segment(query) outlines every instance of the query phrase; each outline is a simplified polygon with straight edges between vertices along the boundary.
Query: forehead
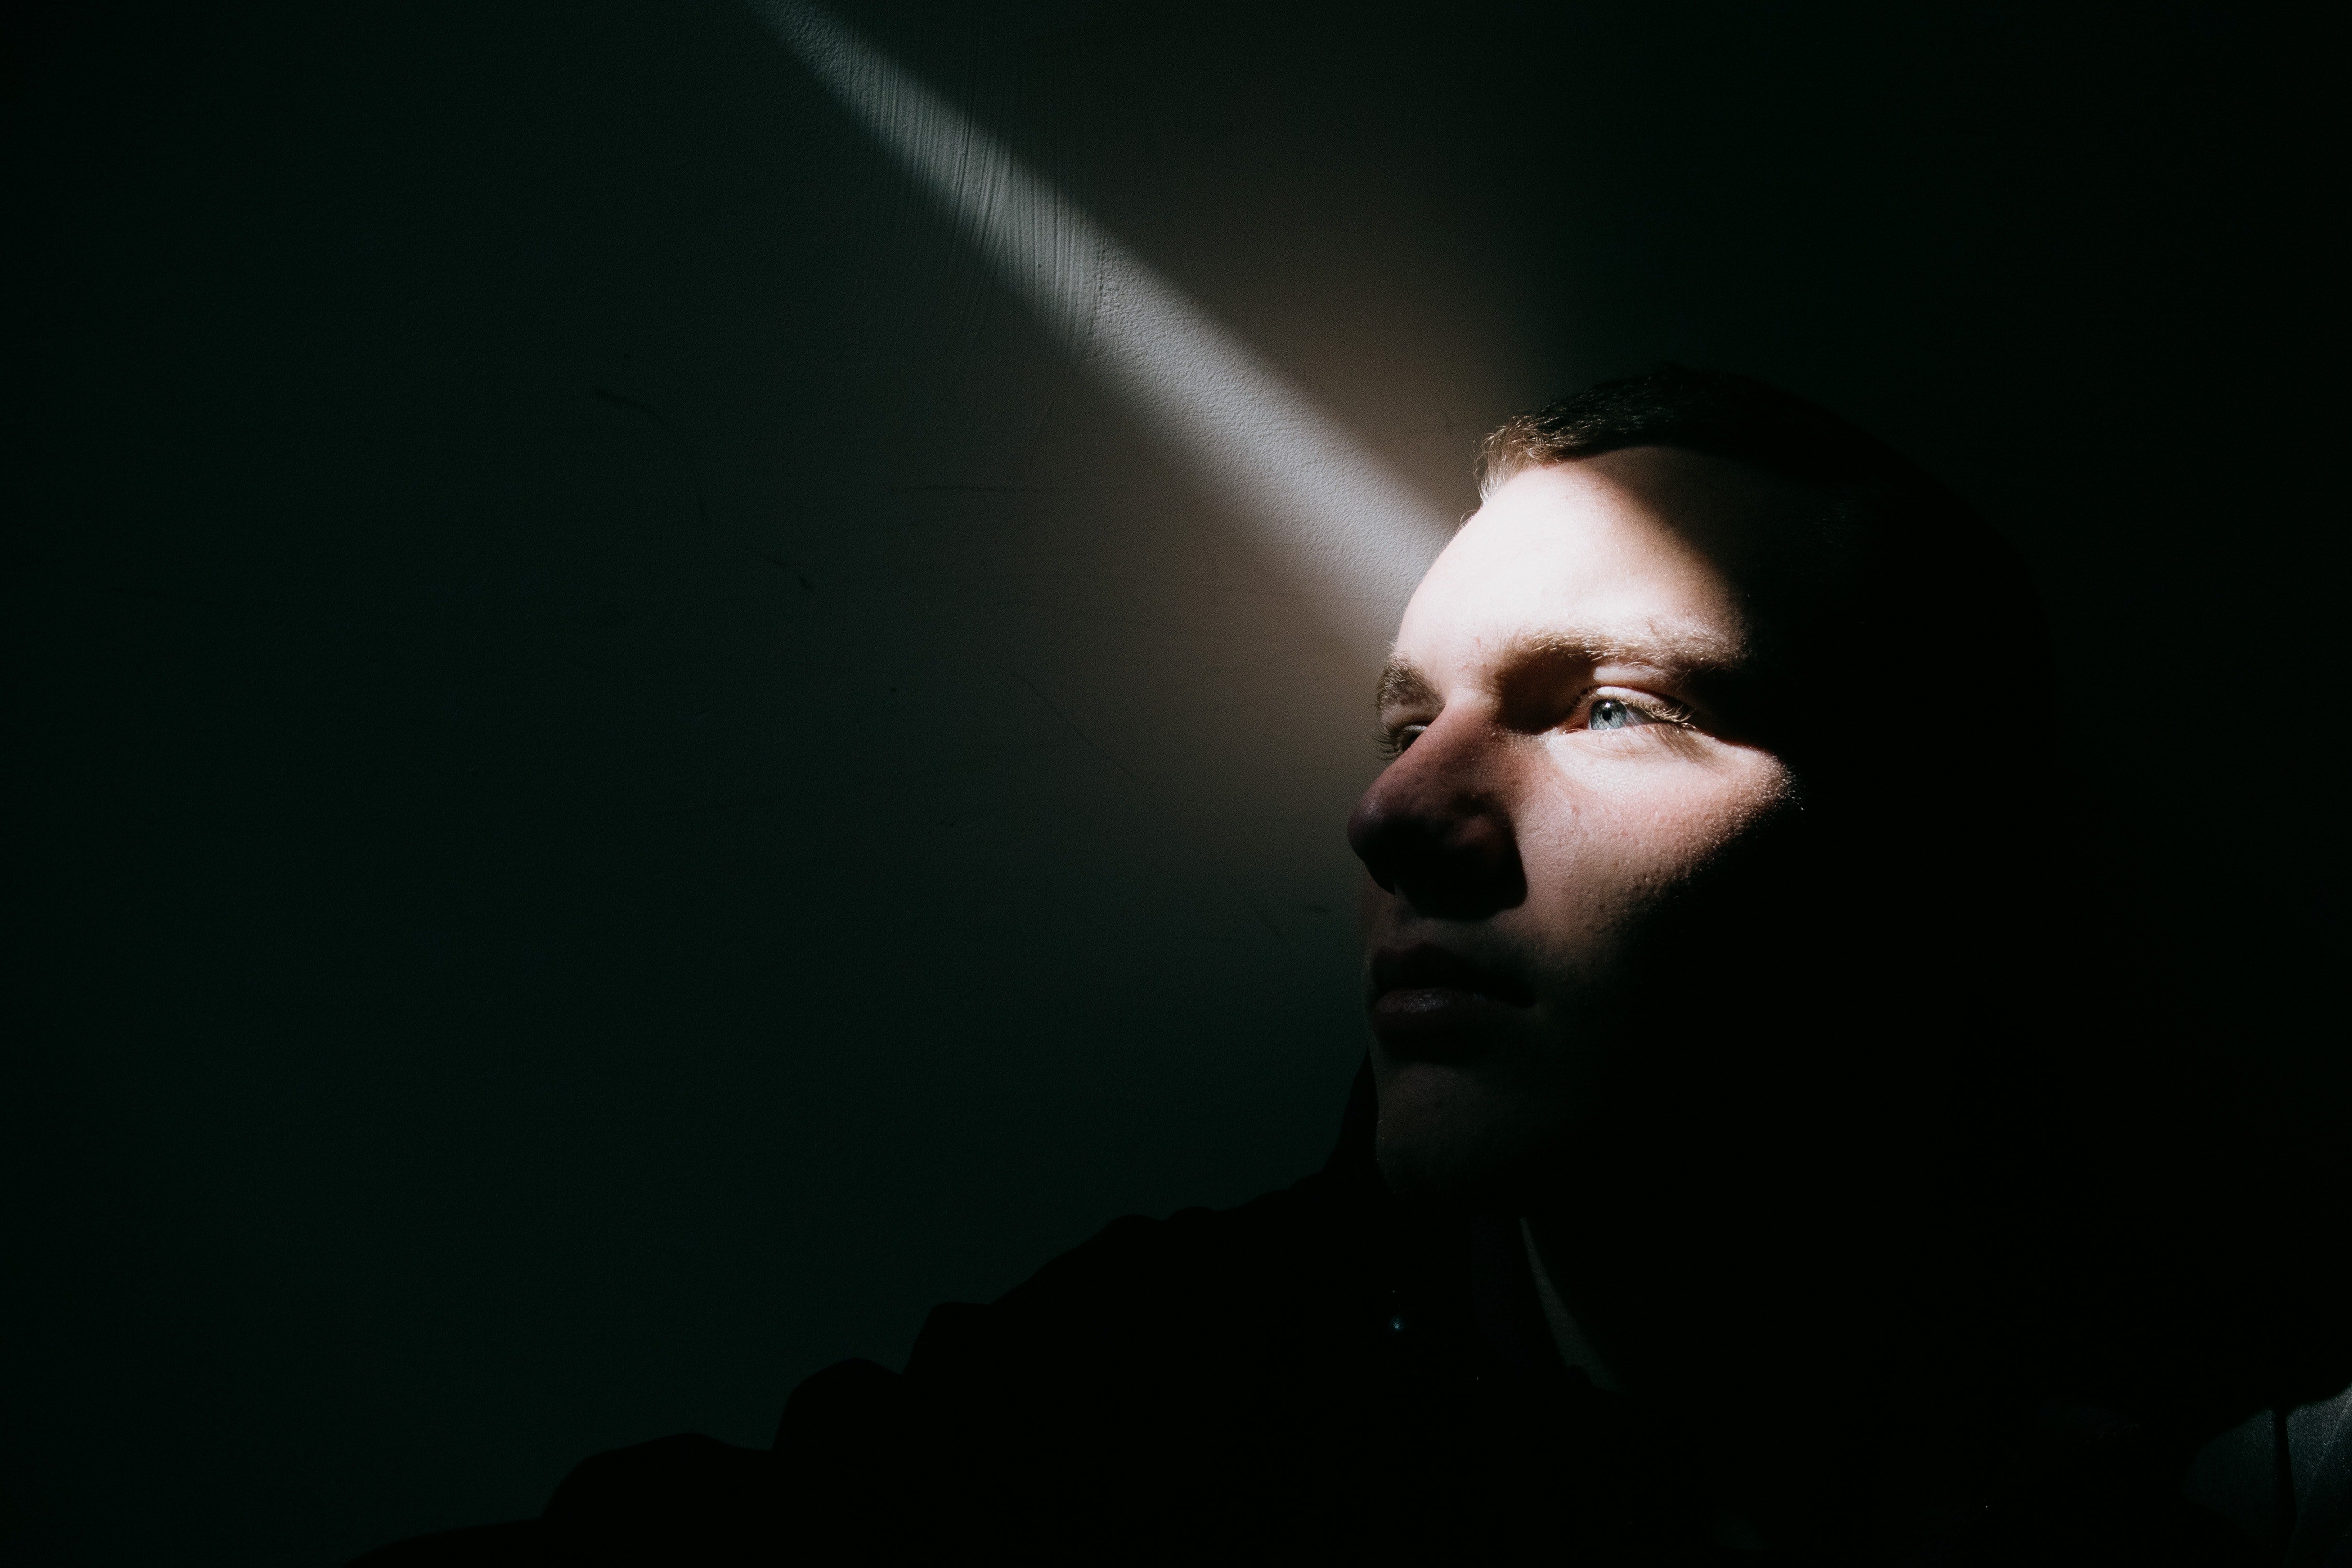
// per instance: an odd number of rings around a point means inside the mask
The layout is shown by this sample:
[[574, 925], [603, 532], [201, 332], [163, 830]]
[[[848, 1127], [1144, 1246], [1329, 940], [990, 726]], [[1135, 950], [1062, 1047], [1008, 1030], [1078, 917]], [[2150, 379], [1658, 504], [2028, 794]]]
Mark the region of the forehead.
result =
[[1724, 563], [1739, 555], [1745, 538], [1742, 474], [1697, 454], [1650, 447], [1525, 470], [1503, 485], [1463, 528], [1427, 574], [1404, 614], [1396, 655], [1438, 679], [1468, 673], [1517, 644], [1566, 641], [1624, 652], [1628, 662], [1719, 666], [1737, 663], [1749, 637], [1738, 594]]

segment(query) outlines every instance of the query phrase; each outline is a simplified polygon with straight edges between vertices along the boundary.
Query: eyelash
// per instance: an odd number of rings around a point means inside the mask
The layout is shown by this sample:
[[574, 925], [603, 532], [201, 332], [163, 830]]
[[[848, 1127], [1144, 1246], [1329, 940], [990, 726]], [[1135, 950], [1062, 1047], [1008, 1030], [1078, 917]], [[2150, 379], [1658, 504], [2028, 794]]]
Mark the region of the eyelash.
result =
[[1607, 692], [1594, 692], [1579, 712], [1586, 711], [1591, 703], [1611, 698], [1644, 715], [1657, 724], [1686, 729], [1692, 727], [1696, 716], [1688, 707], [1664, 698], [1645, 696], [1638, 700]]
[[[1612, 699], [1644, 715], [1656, 724], [1683, 729], [1691, 728], [1695, 718], [1688, 707], [1660, 698], [1646, 695], [1638, 701], [1602, 688], [1583, 694], [1567, 722], [1588, 717], [1594, 703]], [[1390, 761], [1401, 756], [1429, 721], [1411, 721], [1394, 725], [1382, 724], [1374, 733], [1374, 746], [1380, 754]]]

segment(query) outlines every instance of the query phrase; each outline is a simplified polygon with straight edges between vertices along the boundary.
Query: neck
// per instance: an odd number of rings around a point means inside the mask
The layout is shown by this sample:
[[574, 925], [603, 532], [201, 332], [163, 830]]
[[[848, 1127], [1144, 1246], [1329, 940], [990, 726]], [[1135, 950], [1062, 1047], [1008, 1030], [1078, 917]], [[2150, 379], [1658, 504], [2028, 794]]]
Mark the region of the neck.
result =
[[1611, 1393], [1623, 1393], [1624, 1384], [1580, 1323], [1558, 1287], [1534, 1224], [1522, 1218], [1520, 1227], [1539, 1300], [1555, 1346], [1565, 1366], [1583, 1372], [1595, 1386]]

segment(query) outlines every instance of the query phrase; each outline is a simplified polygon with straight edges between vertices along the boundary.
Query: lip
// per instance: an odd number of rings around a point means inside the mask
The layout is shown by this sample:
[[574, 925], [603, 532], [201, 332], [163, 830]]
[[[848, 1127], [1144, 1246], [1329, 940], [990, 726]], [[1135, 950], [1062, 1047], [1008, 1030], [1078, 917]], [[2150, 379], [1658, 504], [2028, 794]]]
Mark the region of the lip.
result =
[[1387, 1044], [1431, 1043], [1522, 1018], [1536, 1000], [1530, 988], [1516, 976], [1432, 942], [1376, 951], [1368, 970], [1368, 1013], [1373, 1031]]

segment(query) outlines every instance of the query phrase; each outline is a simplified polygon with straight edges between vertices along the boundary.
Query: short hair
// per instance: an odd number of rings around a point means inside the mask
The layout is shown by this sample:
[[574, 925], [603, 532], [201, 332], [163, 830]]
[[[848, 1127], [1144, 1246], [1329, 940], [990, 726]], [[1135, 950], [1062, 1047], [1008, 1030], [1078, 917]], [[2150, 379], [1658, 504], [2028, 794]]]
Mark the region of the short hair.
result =
[[1923, 471], [1871, 435], [1816, 405], [1749, 376], [1668, 363], [1641, 375], [1606, 381], [1538, 409], [1514, 415], [1483, 439], [1478, 449], [1477, 474], [1482, 500], [1520, 471], [1639, 446], [1663, 446], [1733, 457], [1793, 479], [1822, 484], [1899, 485], [1950, 504], [1952, 498]]
[[[1641, 375], [1603, 382], [1539, 409], [1511, 416], [1480, 443], [1476, 468], [1483, 497], [1521, 472], [1638, 447], [1664, 447], [1730, 458], [1816, 492], [1821, 503], [1771, 520], [1788, 532], [1782, 560], [1832, 564], [1802, 605], [1782, 598], [1765, 654], [1782, 677], [1798, 686], [1834, 669], [1836, 689], [1854, 700], [1833, 732], [1811, 732], [1798, 711], [1775, 746], [1818, 785], [1855, 772], [1909, 773], [1908, 795], [1933, 790], [1937, 773], [1981, 799], [1981, 769], [2003, 759], [1948, 750], [1950, 724], [1972, 704], [1984, 701], [1990, 664], [2045, 679], [2052, 661], [2045, 621], [2022, 559], [1962, 498], [1874, 436], [1815, 404], [1747, 375], [1668, 364]], [[1846, 654], [1856, 646], [1900, 653], [1872, 668], [1857, 668]], [[1925, 774], [1916, 765], [1932, 753], [1939, 765]]]
[[[1847, 999], [1862, 1015], [1905, 1016], [1925, 996], [1953, 998], [1938, 1026], [1981, 1060], [1996, 1026], [1979, 1016], [2029, 994], [2042, 1006], [2058, 976], [2043, 961], [2066, 949], [2034, 928], [2065, 906], [2067, 781], [2054, 777], [2049, 750], [2002, 731], [2007, 704], [2049, 678], [2046, 632], [2021, 558], [1961, 498], [1875, 437], [1811, 402], [1748, 376], [1668, 364], [1642, 375], [1606, 382], [1505, 422], [1480, 444], [1477, 472], [1487, 497], [1520, 473], [1638, 447], [1669, 447], [1731, 459], [1779, 482], [1759, 503], [1739, 560], [1722, 562], [1749, 617], [1750, 651], [1737, 690], [1718, 689], [1718, 706], [1743, 738], [1771, 752], [1790, 769], [1792, 810], [1738, 851], [1753, 871], [1676, 894], [1675, 952], [1706, 952], [1748, 967], [1726, 998], [1768, 995], [1786, 978], [1839, 972]], [[2032, 876], [2041, 895], [2019, 909], [2018, 877]], [[1858, 1037], [1863, 1056], [1878, 1054], [1875, 1033]], [[1791, 999], [1790, 1016], [1822, 1012]], [[1935, 1059], [1915, 1040], [1915, 1066]]]

